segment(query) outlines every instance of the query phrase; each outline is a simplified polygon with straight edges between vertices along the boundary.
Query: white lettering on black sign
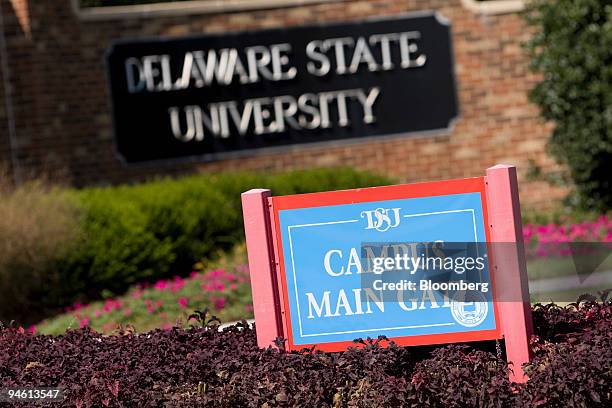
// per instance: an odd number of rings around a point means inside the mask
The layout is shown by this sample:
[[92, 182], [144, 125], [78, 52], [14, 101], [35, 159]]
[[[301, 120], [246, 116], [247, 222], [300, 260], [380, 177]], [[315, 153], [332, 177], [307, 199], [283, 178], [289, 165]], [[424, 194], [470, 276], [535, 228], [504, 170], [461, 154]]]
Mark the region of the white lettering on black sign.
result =
[[432, 15], [360, 23], [284, 29], [168, 40], [124, 42], [114, 44], [108, 56], [118, 151], [127, 162], [205, 155], [291, 144], [420, 131], [445, 128], [457, 113], [449, 28]]

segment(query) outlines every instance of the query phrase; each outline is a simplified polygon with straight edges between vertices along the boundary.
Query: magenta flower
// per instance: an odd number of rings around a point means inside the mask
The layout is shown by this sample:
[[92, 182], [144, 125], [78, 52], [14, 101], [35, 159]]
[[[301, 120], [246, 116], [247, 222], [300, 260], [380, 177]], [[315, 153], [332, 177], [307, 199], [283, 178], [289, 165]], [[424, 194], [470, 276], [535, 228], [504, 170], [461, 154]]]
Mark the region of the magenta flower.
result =
[[164, 290], [167, 288], [167, 281], [163, 280], [159, 280], [159, 281], [155, 283], [154, 288], [157, 290], [163, 291]]
[[182, 308], [186, 308], [188, 305], [188, 299], [185, 297], [181, 297], [178, 301], [179, 306]]
[[114, 300], [113, 299], [109, 299], [104, 303], [103, 308], [104, 313], [108, 313], [116, 309], [116, 305]]
[[211, 270], [210, 275], [212, 277], [222, 277], [227, 272], [223, 269], [217, 269], [212, 271]]
[[530, 254], [540, 257], [545, 256], [568, 256], [571, 252], [567, 244], [572, 242], [581, 241], [587, 242], [594, 241], [611, 241], [611, 235], [612, 221], [607, 216], [603, 215], [594, 221], [588, 221], [566, 225], [558, 225], [552, 224], [535, 226], [528, 224], [524, 226], [523, 233], [524, 239]]
[[185, 281], [180, 277], [175, 277], [171, 285], [171, 291], [174, 293], [176, 293], [182, 289], [185, 285]]
[[85, 328], [83, 327], [89, 326], [89, 318], [87, 317], [84, 318], [79, 321], [80, 328]]
[[215, 309], [220, 311], [221, 310], [225, 307], [225, 299], [223, 298], [217, 298], [215, 302]]

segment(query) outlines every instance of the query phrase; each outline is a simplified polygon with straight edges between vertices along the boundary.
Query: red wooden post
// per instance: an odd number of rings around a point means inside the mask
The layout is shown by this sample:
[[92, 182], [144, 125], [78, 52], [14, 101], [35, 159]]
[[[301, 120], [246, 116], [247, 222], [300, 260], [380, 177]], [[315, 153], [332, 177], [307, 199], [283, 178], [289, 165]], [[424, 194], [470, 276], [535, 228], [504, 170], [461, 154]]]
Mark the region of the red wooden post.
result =
[[494, 269], [495, 299], [498, 303], [502, 331], [505, 341], [507, 359], [512, 365], [513, 373], [510, 378], [517, 382], [525, 382], [527, 378], [520, 366], [529, 361], [531, 357], [529, 342], [533, 329], [524, 246], [516, 167], [508, 165], [497, 165], [488, 169], [486, 178], [487, 198], [491, 235], [492, 258]]
[[276, 271], [272, 236], [268, 205], [268, 198], [272, 195], [269, 189], [254, 189], [246, 192], [241, 195], [251, 283], [258, 344], [259, 347], [275, 346], [273, 341], [278, 337], [283, 337], [277, 286]]

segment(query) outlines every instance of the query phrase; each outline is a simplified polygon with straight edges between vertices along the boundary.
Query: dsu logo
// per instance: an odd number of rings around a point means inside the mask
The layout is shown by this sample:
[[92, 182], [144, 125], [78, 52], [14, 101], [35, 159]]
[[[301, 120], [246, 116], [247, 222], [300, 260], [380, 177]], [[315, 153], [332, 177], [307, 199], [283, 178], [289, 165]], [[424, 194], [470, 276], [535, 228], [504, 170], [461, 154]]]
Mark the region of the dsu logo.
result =
[[367, 218], [367, 225], [366, 229], [376, 229], [377, 231], [384, 232], [392, 228], [397, 227], [400, 223], [400, 208], [384, 209], [386, 208], [376, 208], [378, 209], [367, 211], [361, 211], [361, 218]]

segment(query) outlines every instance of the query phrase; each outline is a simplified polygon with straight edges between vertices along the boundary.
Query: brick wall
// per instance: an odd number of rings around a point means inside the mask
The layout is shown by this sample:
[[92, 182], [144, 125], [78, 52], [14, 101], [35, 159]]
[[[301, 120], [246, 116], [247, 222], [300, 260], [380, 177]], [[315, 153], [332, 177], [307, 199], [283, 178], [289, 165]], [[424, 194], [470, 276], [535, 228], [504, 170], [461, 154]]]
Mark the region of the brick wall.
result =
[[[527, 61], [519, 45], [528, 34], [518, 14], [480, 16], [464, 8], [459, 0], [375, 0], [353, 1], [254, 11], [147, 18], [135, 17], [93, 21], [78, 19], [67, 0], [47, 2], [20, 0], [1, 0], [4, 14], [18, 139], [18, 164], [25, 174], [46, 173], [58, 178], [66, 178], [75, 185], [111, 183], [142, 179], [157, 174], [176, 174], [194, 171], [217, 171], [228, 169], [280, 170], [315, 166], [348, 165], [389, 175], [408, 182], [481, 175], [487, 167], [500, 162], [516, 164], [521, 171], [523, 202], [532, 207], [546, 208], [564, 193], [542, 183], [527, 183], [524, 172], [531, 160], [546, 169], [555, 167], [544, 148], [551, 128], [539, 120], [537, 108], [527, 102], [527, 92], [537, 79], [527, 71]], [[445, 136], [397, 138], [379, 142], [337, 143], [332, 146], [294, 146], [282, 154], [255, 154], [251, 157], [210, 163], [124, 167], [115, 156], [104, 60], [104, 54], [113, 39], [181, 35], [296, 25], [327, 21], [342, 21], [373, 16], [384, 16], [425, 9], [438, 11], [451, 20], [461, 116], [451, 133]], [[0, 131], [4, 140], [6, 131], [4, 127]]]
[[[10, 165], [10, 155], [9, 126], [7, 108], [7, 94], [5, 88], [6, 77], [3, 67], [7, 61], [5, 61], [6, 56], [2, 53], [4, 49], [3, 44], [3, 32], [0, 28], [0, 178], [2, 178], [4, 176], [3, 172], [10, 169], [4, 169], [4, 167]], [[3, 23], [2, 16], [0, 14], [0, 23]], [[4, 6], [1, 2], [0, 6]], [[0, 184], [3, 181], [0, 179]], [[0, 27], [4, 27], [1, 24]]]
[[[10, 161], [10, 154], [8, 126], [6, 107], [5, 98], [6, 96], [4, 86], [4, 79], [3, 72], [0, 68], [0, 162], [0, 166], [5, 166], [9, 165]], [[2, 177], [2, 172], [4, 169], [0, 168], [0, 177]]]

